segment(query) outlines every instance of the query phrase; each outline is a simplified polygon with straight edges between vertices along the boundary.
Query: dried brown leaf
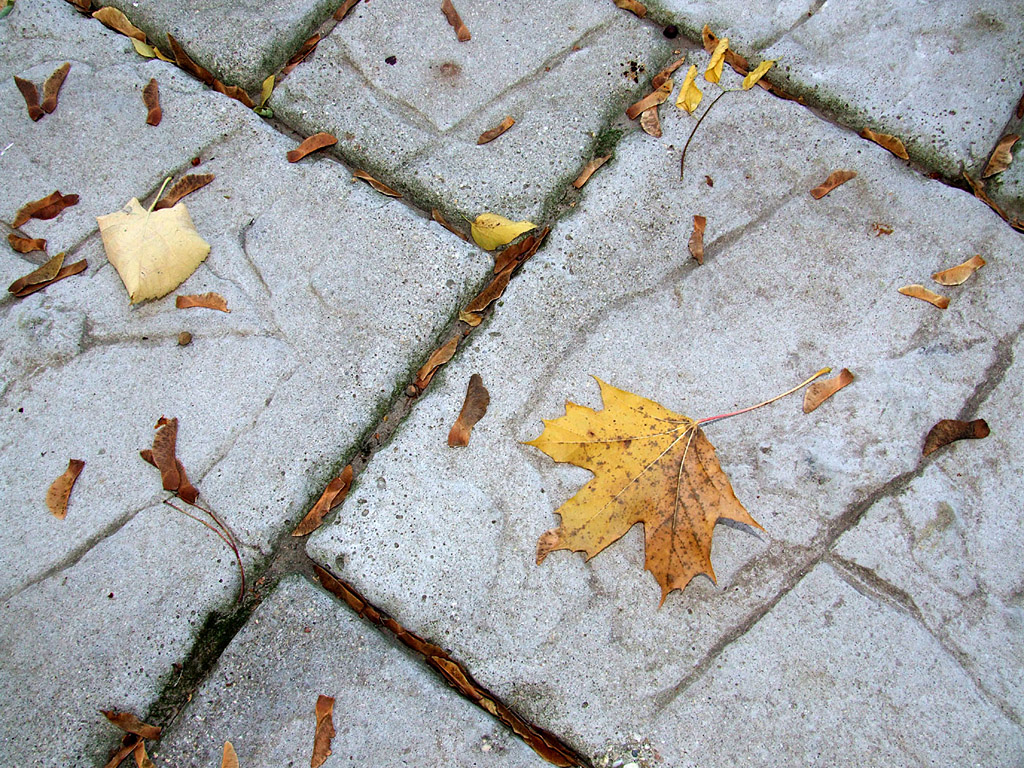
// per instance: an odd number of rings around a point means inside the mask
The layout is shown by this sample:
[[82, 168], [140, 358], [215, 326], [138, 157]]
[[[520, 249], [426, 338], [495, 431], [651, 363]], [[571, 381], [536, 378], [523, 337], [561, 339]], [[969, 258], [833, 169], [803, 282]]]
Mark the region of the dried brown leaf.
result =
[[131, 733], [126, 733], [122, 739], [121, 743], [117, 749], [113, 752], [110, 760], [105, 764], [104, 768], [118, 768], [126, 757], [132, 754], [137, 746], [142, 741], [138, 735]]
[[177, 295], [175, 304], [177, 309], [198, 308], [205, 308], [217, 310], [226, 313], [230, 313], [226, 299], [220, 294], [213, 292], [210, 292], [201, 294]]
[[152, 126], [158, 126], [162, 119], [162, 110], [159, 101], [159, 91], [158, 84], [155, 78], [152, 78], [144, 88], [142, 96], [144, 105], [148, 108], [148, 113], [146, 123]]
[[609, 154], [601, 157], [596, 157], [587, 163], [581, 171], [579, 175], [573, 182], [573, 186], [577, 189], [582, 188], [596, 171], [613, 156]]
[[351, 486], [353, 475], [353, 470], [350, 463], [339, 476], [331, 480], [321, 495], [297, 526], [292, 533], [293, 537], [305, 536], [319, 528], [329, 511], [343, 502]]
[[149, 757], [146, 751], [144, 741], [140, 741], [135, 748], [133, 752], [133, 756], [135, 760], [137, 768], [157, 768], [153, 762]]
[[38, 238], [28, 238], [9, 232], [8, 237], [9, 243], [16, 252], [24, 254], [38, 250], [45, 251], [47, 246], [47, 240]]
[[[179, 497], [190, 504], [194, 504], [198, 498], [199, 494], [198, 489], [190, 483], [183, 465], [179, 459], [175, 456], [175, 466], [177, 470], [179, 479], [179, 484], [176, 491]], [[155, 467], [157, 466], [151, 449], [143, 449], [139, 452], [141, 457], [148, 463]], [[179, 344], [181, 344], [181, 334], [179, 334]], [[192, 339], [189, 333], [189, 341]]]
[[66, 516], [69, 497], [76, 481], [84, 466], [85, 462], [77, 459], [70, 459], [66, 471], [52, 483], [47, 492], [46, 503], [49, 510], [56, 518], [63, 520]]
[[313, 751], [311, 759], [311, 768], [319, 768], [332, 753], [330, 746], [335, 733], [332, 716], [334, 703], [334, 698], [319, 694], [315, 707], [316, 727]]
[[282, 69], [280, 74], [284, 76], [288, 74], [313, 53], [321, 39], [320, 33], [316, 33], [305, 40], [299, 50], [288, 61]]
[[127, 733], [133, 734], [145, 739], [155, 739], [159, 738], [162, 728], [141, 722], [135, 715], [127, 712], [121, 712], [114, 710], [100, 710], [101, 713], [113, 724]]
[[509, 246], [495, 254], [494, 274], [498, 274], [508, 271], [513, 271], [523, 264], [535, 254], [551, 229], [547, 227], [536, 234], [532, 234], [520, 241]]
[[508, 130], [515, 124], [515, 120], [510, 116], [506, 116], [498, 125], [491, 129], [486, 131], [480, 135], [477, 141], [478, 145], [489, 143]]
[[703, 237], [706, 225], [706, 217], [699, 215], [694, 215], [693, 230], [688, 243], [688, 248], [693, 258], [697, 261], [699, 265], [703, 265], [704, 251]]
[[239, 768], [239, 762], [231, 741], [226, 741], [223, 748], [221, 768]]
[[324, 132], [320, 132], [309, 137], [302, 142], [297, 148], [292, 150], [287, 153], [287, 158], [289, 162], [293, 163], [297, 162], [313, 152], [333, 145], [337, 143], [337, 138], [331, 134]]
[[44, 112], [49, 113], [54, 112], [58, 105], [58, 98], [59, 92], [68, 73], [71, 67], [70, 63], [66, 62], [52, 73], [50, 77], [45, 81], [43, 89], [43, 101], [41, 107]]
[[647, 10], [646, 6], [637, 0], [614, 0], [616, 6], [622, 9], [630, 11], [640, 18], [644, 18], [646, 16]]
[[461, 19], [450, 0], [442, 0], [441, 9], [445, 16], [448, 22], [455, 30], [457, 38], [460, 42], [465, 42], [470, 40], [471, 36], [468, 29]]
[[168, 43], [176, 64], [181, 68], [201, 81], [208, 86], [213, 87], [216, 79], [210, 71], [196, 64], [172, 35], [168, 33], [167, 36]]
[[248, 108], [252, 109], [256, 106], [254, 101], [244, 89], [236, 85], [227, 85], [218, 79], [213, 80], [212, 87], [215, 91], [238, 101]]
[[19, 228], [33, 218], [43, 220], [52, 219], [61, 213], [65, 208], [76, 205], [79, 201], [79, 196], [75, 194], [62, 195], [59, 191], [55, 191], [48, 196], [26, 204], [18, 211], [12, 224], [12, 228]]
[[55, 255], [42, 265], [30, 273], [17, 279], [8, 287], [8, 291], [13, 294], [17, 295], [23, 291], [26, 287], [48, 282], [54, 279], [61, 270], [66, 253], [62, 252]]
[[909, 156], [901, 140], [892, 135], [877, 133], [866, 127], [859, 134], [864, 138], [873, 141], [903, 160], [909, 160]]
[[686, 62], [686, 56], [683, 56], [668, 65], [655, 75], [651, 83], [652, 88], [657, 89], [671, 78], [672, 74], [681, 66]]
[[820, 199], [839, 186], [856, 177], [858, 173], [848, 170], [836, 170], [831, 173], [824, 182], [811, 190], [810, 193], [815, 199]]
[[157, 431], [154, 437], [153, 446], [151, 450], [152, 462], [161, 473], [163, 490], [176, 491], [180, 484], [180, 474], [177, 469], [176, 458], [176, 438], [178, 426], [177, 418], [168, 419], [161, 417], [156, 426]]
[[959, 285], [963, 283], [976, 271], [986, 264], [985, 259], [979, 255], [976, 255], [961, 264], [936, 273], [932, 275], [932, 279], [941, 285], [950, 286]]
[[214, 174], [191, 174], [183, 177], [171, 187], [159, 201], [154, 205], [153, 210], [160, 210], [172, 207], [185, 197], [211, 183], [215, 178]]
[[634, 119], [644, 111], [665, 102], [669, 97], [672, 91], [674, 85], [672, 80], [667, 80], [652, 92], [632, 105], [627, 109], [626, 114], [629, 119]]
[[641, 113], [639, 122], [642, 130], [653, 137], [659, 138], [663, 135], [657, 105], [645, 110]]
[[26, 103], [29, 116], [33, 121], [38, 121], [45, 114], [39, 105], [39, 98], [37, 89], [34, 83], [14, 75], [14, 80]]
[[428, 360], [417, 372], [414, 386], [420, 393], [426, 388], [440, 367], [450, 361], [454, 355], [458, 345], [460, 337], [456, 335], [432, 353]]
[[52, 279], [34, 284], [30, 284], [13, 294], [16, 298], [23, 298], [47, 287], [70, 276], [78, 274], [84, 271], [87, 267], [87, 261], [83, 259], [70, 265], [63, 266]]
[[1015, 134], [1008, 134], [1001, 138], [994, 149], [986, 166], [980, 177], [984, 179], [1002, 172], [1006, 170], [1013, 160], [1011, 149], [1016, 142], [1020, 139], [1020, 136]]
[[479, 374], [475, 373], [470, 378], [464, 402], [459, 414], [448, 435], [447, 442], [449, 447], [464, 447], [468, 445], [471, 432], [476, 423], [485, 415], [490, 401], [489, 392], [483, 384]]
[[335, 21], [340, 21], [346, 17], [351, 10], [360, 0], [346, 0], [335, 12], [333, 16]]
[[72, 5], [80, 12], [87, 15], [91, 15], [91, 0], [67, 0], [65, 1]]
[[848, 369], [844, 368], [837, 375], [832, 378], [812, 383], [805, 391], [803, 406], [803, 413], [809, 413], [815, 410], [825, 401], [841, 389], [849, 385], [854, 379], [853, 375]]
[[988, 195], [985, 189], [985, 182], [981, 180], [976, 181], [964, 170], [963, 175], [970, 186], [976, 198], [977, 198], [986, 204], [1004, 220], [1013, 226], [1016, 224], [1010, 221], [1009, 217], [1005, 211], [993, 200]]
[[438, 208], [434, 208], [432, 211], [432, 216], [433, 220], [461, 239], [468, 242], [469, 240], [469, 236], [457, 229], [446, 220]]
[[941, 309], [947, 308], [950, 302], [949, 298], [938, 294], [930, 290], [919, 284], [913, 284], [899, 288], [901, 294], [926, 301]]
[[927, 455], [955, 441], [965, 439], [981, 439], [987, 437], [990, 433], [989, 427], [984, 419], [976, 419], [972, 421], [952, 420], [944, 419], [935, 424], [926, 436], [923, 448], [923, 455]]
[[103, 24], [125, 36], [136, 39], [143, 43], [147, 42], [145, 33], [130, 22], [123, 12], [113, 7], [108, 6], [101, 8], [92, 14], [92, 17], [102, 22]]
[[353, 178], [362, 180], [368, 183], [374, 189], [380, 193], [390, 197], [398, 198], [402, 198], [402, 194], [383, 183], [364, 171], [358, 169], [353, 171]]

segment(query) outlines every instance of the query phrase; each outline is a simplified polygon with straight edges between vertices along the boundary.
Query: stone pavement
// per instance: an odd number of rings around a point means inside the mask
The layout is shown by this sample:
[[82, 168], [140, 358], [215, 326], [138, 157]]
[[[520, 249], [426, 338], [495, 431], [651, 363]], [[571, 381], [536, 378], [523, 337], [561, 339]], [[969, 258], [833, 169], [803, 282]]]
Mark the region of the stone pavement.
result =
[[[49, 253], [88, 260], [85, 272], [31, 295], [0, 299], [0, 765], [105, 766], [122, 735], [98, 710], [127, 710], [166, 730], [147, 746], [157, 766], [216, 766], [229, 739], [242, 767], [304, 765], [311, 755], [318, 695], [335, 697], [335, 736], [325, 765], [543, 766], [546, 762], [500, 721], [505, 705], [569, 759], [601, 766], [1024, 766], [1023, 289], [1016, 268], [1024, 236], [969, 191], [998, 139], [1020, 130], [1024, 3], [652, 2], [643, 20], [609, 0], [455, 2], [472, 38], [461, 43], [437, 6], [364, 0], [338, 21], [338, 2], [114, 2], [163, 51], [170, 32], [202, 67], [255, 98], [265, 77], [279, 74], [264, 118], [169, 63], [137, 54], [132, 42], [63, 0], [19, 0], [0, 22], [0, 189], [5, 232], [47, 239]], [[564, 412], [565, 401], [602, 407], [594, 376], [696, 418], [729, 412], [789, 389], [822, 366], [851, 369], [856, 381], [809, 415], [796, 396], [706, 428], [735, 492], [764, 531], [726, 522], [716, 528], [711, 557], [718, 584], [701, 575], [659, 607], [660, 588], [645, 568], [639, 527], [591, 560], [556, 550], [538, 567], [537, 538], [559, 523], [555, 511], [590, 479], [524, 444]], [[148, 206], [168, 176], [213, 173], [214, 182], [184, 199], [211, 255], [176, 292], [133, 307], [109, 263], [95, 221], [136, 197]], [[484, 211], [553, 228], [475, 328], [458, 318], [492, 275], [493, 257], [430, 219], [436, 208], [459, 229]], [[686, 67], [708, 63], [700, 35], [705, 24], [753, 63], [778, 59], [767, 79], [799, 101], [777, 98], [761, 88], [724, 96], [693, 134], [680, 180], [680, 152], [719, 87], [698, 77], [705, 95], [697, 116], [673, 106]], [[161, 415], [180, 419], [176, 452], [199, 491], [237, 541], [246, 577], [244, 596], [234, 555], [211, 529], [164, 504], [158, 472], [138, 458]], [[623, 114], [667, 62], [687, 57], [660, 112], [663, 136], [649, 136]], [[347, 499], [307, 539], [290, 533], [324, 488], [350, 461], [357, 475]], [[921, 457], [923, 437], [939, 419], [987, 419], [992, 434]], [[31, 121], [13, 76], [37, 83], [68, 61], [57, 110]], [[448, 448], [467, 383], [478, 372], [491, 393], [467, 447]], [[1024, 162], [987, 180], [987, 191], [1011, 220], [1024, 216]], [[52, 219], [9, 228], [19, 207], [57, 189], [80, 202]], [[49, 515], [46, 490], [73, 457], [86, 465], [70, 497], [67, 518]], [[980, 253], [988, 263], [962, 286], [936, 286], [929, 276]], [[462, 340], [422, 395], [411, 385], [432, 351], [454, 337]], [[323, 589], [312, 562], [343, 580], [368, 601], [358, 613]], [[327, 130], [339, 139], [327, 150], [290, 164], [285, 154], [306, 136]], [[7, 250], [0, 264], [9, 283], [43, 262], [43, 253]], [[232, 312], [175, 308], [174, 294], [218, 292]], [[945, 310], [899, 294], [898, 287], [920, 282], [951, 298]], [[904, 141], [910, 162], [857, 135], [864, 126]], [[156, 78], [164, 117], [157, 127], [145, 124], [144, 85]], [[706, 215], [705, 264], [690, 259], [693, 215]], [[462, 685], [478, 706], [444, 684], [449, 657], [477, 682]], [[808, 192], [843, 167], [858, 175], [820, 200]], [[352, 169], [368, 171], [404, 195], [396, 200], [352, 179]], [[315, 30], [323, 39], [289, 75], [279, 70]], [[570, 184], [594, 155], [613, 155], [581, 190]], [[515, 125], [491, 144], [476, 137], [512, 115]]]

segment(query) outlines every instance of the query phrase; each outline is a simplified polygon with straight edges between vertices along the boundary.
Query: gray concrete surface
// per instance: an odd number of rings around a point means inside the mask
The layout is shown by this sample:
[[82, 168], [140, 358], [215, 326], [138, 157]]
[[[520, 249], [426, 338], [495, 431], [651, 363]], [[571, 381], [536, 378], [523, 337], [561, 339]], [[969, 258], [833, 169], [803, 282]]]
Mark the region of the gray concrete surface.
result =
[[[0, 298], [0, 656], [0, 764], [103, 766], [119, 735], [97, 710], [121, 708], [170, 726], [153, 751], [157, 766], [215, 766], [225, 738], [256, 768], [308, 761], [316, 693], [338, 697], [333, 765], [543, 765], [509, 731], [450, 691], [416, 658], [308, 581], [306, 551], [416, 633], [440, 644], [507, 704], [602, 768], [795, 763], [811, 765], [1023, 765], [1018, 442], [1021, 236], [969, 193], [929, 176], [982, 165], [1024, 88], [1014, 54], [1024, 38], [1016, 5], [902, 4], [888, 12], [823, 3], [654, 4], [644, 21], [609, 2], [455, 4], [474, 37], [461, 44], [437, 7], [364, 0], [274, 92], [269, 122], [166, 63], [139, 58], [128, 41], [58, 0], [37, 0], [0, 19], [1, 219], [56, 189], [82, 196], [77, 207], [19, 230], [90, 264], [87, 271], [24, 299]], [[719, 583], [700, 577], [658, 609], [659, 588], [645, 570], [639, 529], [588, 562], [561, 551], [534, 565], [536, 540], [590, 475], [524, 445], [570, 401], [600, 406], [593, 375], [697, 418], [727, 412], [779, 393], [823, 366], [852, 369], [856, 382], [807, 416], [797, 396], [706, 429], [741, 501], [766, 530], [718, 525], [711, 555]], [[148, 204], [165, 177], [208, 171], [216, 181], [185, 200], [198, 230], [212, 247], [208, 260], [170, 297], [132, 307], [99, 239], [94, 220], [136, 196]], [[253, 88], [334, 10], [330, 5], [156, 4], [122, 4], [155, 39], [169, 32], [223, 79]], [[750, 57], [781, 55], [778, 77], [809, 103], [782, 102], [759, 89], [724, 96], [694, 134], [680, 180], [679, 156], [697, 120], [666, 103], [660, 140], [643, 134], [621, 114], [663, 63], [684, 53], [703, 71], [699, 32], [705, 22]], [[457, 313], [490, 276], [492, 257], [429, 220], [435, 206], [459, 226], [484, 210], [555, 225], [545, 245], [419, 399], [402, 394], [432, 348], [458, 330]], [[164, 505], [157, 472], [138, 458], [161, 414], [180, 418], [178, 453], [202, 497], [238, 538], [249, 581], [242, 607], [234, 556], [210, 530]], [[353, 459], [358, 473], [349, 498], [307, 544], [287, 535], [330, 478]], [[65, 60], [72, 63], [56, 112], [32, 123], [11, 76], [42, 81]], [[463, 450], [445, 443], [472, 372], [490, 389], [491, 407]], [[922, 437], [940, 418], [987, 418], [992, 435], [921, 458]], [[62, 522], [46, 512], [45, 491], [72, 457], [87, 461]], [[911, 166], [855, 135], [861, 121], [905, 137], [918, 164]], [[963, 285], [940, 289], [929, 277], [978, 253], [989, 263]], [[314, 131], [335, 132], [338, 146], [290, 165], [284, 154]], [[1020, 211], [1019, 162], [988, 186], [1007, 210]], [[173, 308], [177, 292], [223, 294], [232, 312]], [[615, 155], [580, 192], [567, 187], [598, 144]], [[907, 283], [929, 284], [952, 299], [945, 312], [896, 292]], [[164, 121], [148, 127], [140, 91], [152, 76], [159, 81]], [[687, 244], [695, 214], [708, 217], [704, 266], [690, 259]], [[8, 284], [44, 260], [6, 250], [0, 269]], [[818, 201], [808, 191], [839, 167], [859, 175]], [[395, 201], [350, 178], [362, 167], [406, 194]], [[476, 137], [510, 114], [518, 123], [493, 143], [477, 147]], [[705, 108], [718, 89], [700, 79]]]

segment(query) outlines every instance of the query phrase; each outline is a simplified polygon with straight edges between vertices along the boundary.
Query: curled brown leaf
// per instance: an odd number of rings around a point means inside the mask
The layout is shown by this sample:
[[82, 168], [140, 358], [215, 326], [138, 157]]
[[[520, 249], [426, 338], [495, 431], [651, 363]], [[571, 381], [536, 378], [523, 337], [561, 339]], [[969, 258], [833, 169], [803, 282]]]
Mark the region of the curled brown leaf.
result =
[[46, 503], [49, 510], [56, 518], [63, 520], [66, 516], [69, 497], [76, 481], [84, 466], [85, 462], [77, 459], [70, 459], [67, 468], [64, 473], [53, 482], [49, 488], [46, 497]]
[[639, 122], [642, 130], [653, 137], [659, 138], [663, 135], [657, 106], [646, 109], [641, 113]]
[[360, 0], [345, 0], [345, 2], [337, 9], [333, 15], [334, 21], [340, 21], [346, 17], [351, 10]]
[[508, 130], [515, 124], [515, 120], [510, 116], [506, 116], [498, 125], [493, 128], [482, 133], [477, 140], [478, 145], [489, 143]]
[[125, 36], [136, 39], [143, 43], [147, 42], [145, 33], [130, 22], [123, 12], [111, 6], [100, 8], [100, 9], [93, 13], [92, 17], [102, 22], [103, 24]]
[[217, 310], [226, 313], [230, 313], [226, 299], [220, 294], [212, 292], [202, 294], [178, 295], [175, 302], [176, 308], [180, 309], [195, 308], [204, 308]]
[[439, 368], [451, 360], [454, 355], [458, 345], [460, 337], [456, 334], [446, 343], [434, 351], [423, 366], [417, 371], [416, 378], [412, 386], [419, 392], [423, 391], [429, 384]]
[[964, 170], [962, 175], [967, 181], [976, 197], [987, 205], [1005, 221], [1019, 229], [1020, 227], [1015, 226], [1015, 222], [1011, 222], [1009, 217], [1005, 211], [987, 194], [985, 187], [985, 182], [981, 180], [976, 181]]
[[254, 101], [244, 89], [236, 85], [227, 85], [218, 79], [213, 80], [212, 87], [215, 91], [238, 101], [248, 108], [252, 109], [256, 106]]
[[584, 166], [579, 175], [572, 183], [576, 189], [582, 188], [596, 171], [611, 158], [611, 154], [599, 157], [595, 157]]
[[667, 100], [673, 89], [673, 80], [666, 80], [657, 88], [652, 92], [632, 105], [627, 109], [626, 114], [629, 119], [634, 119], [646, 110], [663, 103]]
[[57, 108], [59, 92], [68, 73], [71, 67], [70, 63], [66, 62], [56, 70], [55, 70], [45, 82], [43, 89], [43, 101], [41, 107], [44, 112], [51, 113]]
[[157, 768], [153, 762], [149, 757], [146, 751], [144, 741], [140, 741], [135, 748], [133, 752], [133, 756], [135, 760], [137, 768]]
[[847, 386], [854, 380], [854, 376], [847, 368], [843, 368], [837, 375], [832, 378], [812, 383], [805, 391], [803, 406], [803, 413], [809, 413], [815, 410], [826, 400], [843, 388]]
[[442, 0], [441, 9], [450, 25], [454, 28], [457, 38], [460, 42], [465, 42], [471, 40], [471, 35], [468, 29], [461, 19], [450, 0]]
[[549, 226], [537, 233], [530, 235], [517, 243], [512, 244], [494, 255], [495, 262], [493, 272], [497, 274], [508, 271], [513, 271], [535, 255], [541, 244], [551, 230]]
[[926, 456], [952, 442], [964, 439], [981, 439], [987, 437], [991, 430], [984, 419], [976, 419], [971, 421], [953, 420], [944, 419], [935, 424], [926, 436], [922, 453]]
[[331, 480], [319, 498], [292, 532], [293, 537], [305, 536], [319, 528], [328, 512], [342, 503], [346, 497], [351, 486], [353, 475], [352, 464], [348, 464], [339, 476]]
[[699, 215], [694, 215], [693, 230], [688, 243], [688, 248], [693, 258], [697, 261], [699, 265], [703, 265], [704, 253], [704, 247], [703, 240], [706, 224], [706, 217]]
[[171, 187], [159, 201], [154, 205], [153, 210], [160, 210], [173, 207], [186, 196], [202, 188], [212, 182], [215, 178], [214, 174], [190, 174], [183, 177]]
[[815, 199], [820, 199], [836, 188], [857, 176], [856, 171], [844, 170], [836, 170], [831, 173], [824, 182], [811, 190], [810, 193]]
[[676, 70], [686, 62], [686, 56], [684, 55], [668, 65], [655, 75], [651, 83], [652, 88], [657, 89], [668, 80]]
[[43, 117], [44, 113], [39, 104], [39, 96], [35, 84], [18, 76], [14, 76], [15, 82], [25, 101], [30, 119], [37, 121]]
[[146, 724], [141, 721], [134, 715], [130, 713], [113, 710], [100, 710], [101, 713], [113, 724], [127, 733], [133, 734], [145, 739], [158, 739], [162, 730], [160, 727]]
[[13, 229], [20, 227], [33, 218], [43, 220], [51, 219], [57, 216], [66, 208], [76, 205], [79, 201], [79, 196], [75, 194], [62, 195], [59, 191], [55, 191], [48, 196], [26, 204], [18, 211], [12, 224]]
[[80, 12], [87, 15], [91, 15], [91, 0], [67, 0], [65, 1], [72, 5]]
[[179, 43], [169, 32], [167, 36], [168, 43], [176, 64], [180, 68], [191, 74], [208, 86], [213, 87], [216, 80], [212, 73], [194, 62]]
[[331, 742], [335, 734], [332, 715], [333, 715], [334, 698], [319, 694], [315, 707], [316, 726], [313, 751], [311, 759], [311, 768], [319, 768], [332, 753], [331, 748]]
[[1008, 134], [1001, 138], [994, 149], [986, 166], [980, 177], [984, 179], [1002, 172], [1006, 170], [1014, 159], [1011, 153], [1012, 146], [1020, 139], [1020, 136], [1015, 134]]
[[905, 147], [900, 139], [892, 135], [877, 133], [866, 127], [861, 130], [860, 136], [878, 144], [903, 160], [909, 160], [909, 156]]
[[448, 447], [464, 447], [468, 445], [470, 435], [474, 426], [486, 413], [490, 400], [489, 392], [483, 384], [481, 376], [475, 372], [470, 379], [463, 405], [457, 418], [450, 430], [447, 440]]
[[358, 169], [353, 171], [353, 178], [365, 181], [374, 189], [380, 193], [390, 197], [398, 198], [402, 198], [402, 194], [383, 183], [364, 171]]
[[919, 284], [913, 284], [899, 288], [901, 294], [922, 300], [928, 302], [941, 309], [946, 309], [950, 302], [949, 298], [938, 294], [930, 290]]
[[16, 252], [24, 254], [38, 250], [45, 251], [47, 247], [47, 242], [45, 239], [24, 237], [10, 232], [8, 236], [9, 243]]
[[151, 78], [150, 82], [144, 88], [142, 96], [144, 105], [148, 108], [148, 113], [146, 121], [148, 125], [154, 126], [158, 126], [162, 119], [162, 110], [159, 101], [159, 91], [158, 84], [155, 78]]
[[434, 208], [432, 211], [432, 216], [433, 220], [463, 240], [468, 242], [469, 238], [465, 233], [457, 229], [446, 220], [438, 208]]
[[287, 153], [287, 158], [289, 162], [294, 163], [299, 161], [311, 153], [337, 143], [337, 138], [331, 134], [324, 132], [320, 132], [309, 137], [302, 142], [297, 148], [292, 150]]
[[642, 3], [637, 0], [614, 0], [615, 5], [621, 9], [627, 10], [633, 13], [640, 18], [644, 18], [647, 13], [647, 7]]
[[288, 74], [313, 53], [321, 39], [320, 33], [316, 33], [305, 41], [296, 53], [292, 56], [281, 70], [280, 75], [284, 76]]
[[72, 264], [63, 266], [52, 279], [34, 284], [30, 284], [13, 294], [16, 298], [23, 298], [66, 278], [83, 272], [88, 266], [87, 261], [83, 259]]
[[157, 431], [154, 437], [151, 453], [152, 461], [161, 474], [162, 485], [164, 490], [177, 491], [180, 484], [180, 474], [177, 469], [176, 456], [176, 440], [178, 425], [177, 418], [168, 419], [161, 417], [156, 426]]
[[974, 256], [961, 264], [936, 273], [932, 275], [933, 280], [942, 285], [949, 286], [959, 285], [963, 283], [976, 271], [986, 264], [985, 259], [979, 255]]
[[126, 733], [123, 738], [119, 746], [113, 753], [110, 760], [105, 764], [104, 768], [117, 768], [122, 764], [123, 760], [133, 753], [139, 743], [143, 743], [141, 739], [138, 735], [131, 733]]
[[60, 271], [66, 254], [62, 252], [55, 255], [42, 265], [30, 273], [17, 279], [8, 287], [8, 291], [16, 296], [22, 293], [26, 287], [48, 282], [54, 279]]

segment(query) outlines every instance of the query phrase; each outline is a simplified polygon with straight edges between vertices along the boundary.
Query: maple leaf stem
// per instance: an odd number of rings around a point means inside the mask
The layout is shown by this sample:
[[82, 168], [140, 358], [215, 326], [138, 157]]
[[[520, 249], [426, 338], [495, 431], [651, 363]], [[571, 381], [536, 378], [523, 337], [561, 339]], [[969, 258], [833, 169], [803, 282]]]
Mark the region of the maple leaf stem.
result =
[[230, 532], [211, 511], [197, 504], [189, 504], [206, 513], [217, 523], [217, 527], [177, 506], [168, 499], [164, 499], [163, 503], [184, 515], [204, 525], [216, 534], [233, 551], [240, 573], [240, 589], [238, 602], [242, 602], [245, 592], [245, 574], [239, 551], [233, 536]]
[[700, 419], [696, 423], [700, 425], [746, 413], [770, 404], [798, 391], [812, 382], [820, 376], [830, 373], [832, 369], [829, 366], [820, 370], [799, 384], [783, 393], [755, 405], [733, 412]]
[[680, 167], [680, 179], [684, 177], [685, 160], [688, 148], [694, 136], [700, 125], [714, 106], [722, 97], [728, 93], [737, 92], [734, 90], [723, 90], [710, 104], [698, 120], [691, 132], [684, 147], [681, 158]]
[[167, 177], [163, 183], [148, 211], [148, 213], [152, 213], [153, 209], [162, 196], [165, 189], [172, 179], [172, 177]]

